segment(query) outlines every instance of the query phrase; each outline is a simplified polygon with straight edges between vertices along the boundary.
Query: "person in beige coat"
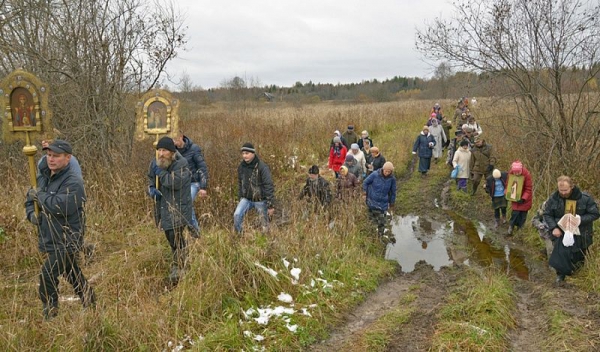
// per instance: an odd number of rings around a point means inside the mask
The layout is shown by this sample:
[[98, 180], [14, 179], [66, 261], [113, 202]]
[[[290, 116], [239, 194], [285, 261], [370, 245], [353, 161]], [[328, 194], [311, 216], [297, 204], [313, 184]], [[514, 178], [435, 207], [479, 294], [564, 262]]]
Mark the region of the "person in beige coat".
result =
[[459, 191], [467, 192], [467, 181], [470, 175], [471, 153], [468, 148], [469, 148], [469, 142], [466, 140], [461, 140], [459, 149], [455, 153], [453, 159], [452, 164], [454, 168], [459, 167], [457, 179], [457, 187]]

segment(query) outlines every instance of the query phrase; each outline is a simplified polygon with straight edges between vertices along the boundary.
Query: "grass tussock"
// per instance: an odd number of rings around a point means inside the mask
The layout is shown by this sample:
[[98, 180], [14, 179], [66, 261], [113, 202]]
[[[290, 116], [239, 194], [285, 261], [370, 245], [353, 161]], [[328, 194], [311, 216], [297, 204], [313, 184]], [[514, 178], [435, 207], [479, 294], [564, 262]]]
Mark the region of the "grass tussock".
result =
[[506, 340], [507, 332], [515, 326], [515, 322], [512, 318], [515, 306], [511, 283], [505, 275], [490, 270], [484, 273], [484, 277], [480, 277], [474, 271], [470, 271], [460, 284], [448, 298], [446, 306], [442, 310], [441, 317], [433, 337], [432, 350], [443, 351], [503, 351], [507, 349]]

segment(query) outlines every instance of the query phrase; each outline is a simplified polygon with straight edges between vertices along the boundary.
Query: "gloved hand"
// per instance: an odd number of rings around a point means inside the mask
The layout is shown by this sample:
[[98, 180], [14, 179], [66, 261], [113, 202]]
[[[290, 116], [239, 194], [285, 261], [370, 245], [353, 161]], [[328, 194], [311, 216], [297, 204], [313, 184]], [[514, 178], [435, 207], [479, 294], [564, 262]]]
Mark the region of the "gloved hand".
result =
[[38, 199], [38, 193], [36, 189], [32, 188], [30, 188], [27, 193], [27, 197], [32, 200], [35, 201], [39, 200]]
[[521, 200], [517, 201], [518, 204], [522, 204], [526, 202], [525, 201], [524, 199], [519, 199]]
[[153, 171], [154, 175], [159, 175], [161, 170], [163, 170], [155, 163], [153, 163]]
[[148, 195], [158, 201], [162, 196], [162, 193], [154, 187], [152, 186], [151, 185], [148, 189]]
[[29, 217], [28, 220], [33, 224], [37, 226], [39, 223], [37, 218], [35, 214], [36, 213], [32, 213]]

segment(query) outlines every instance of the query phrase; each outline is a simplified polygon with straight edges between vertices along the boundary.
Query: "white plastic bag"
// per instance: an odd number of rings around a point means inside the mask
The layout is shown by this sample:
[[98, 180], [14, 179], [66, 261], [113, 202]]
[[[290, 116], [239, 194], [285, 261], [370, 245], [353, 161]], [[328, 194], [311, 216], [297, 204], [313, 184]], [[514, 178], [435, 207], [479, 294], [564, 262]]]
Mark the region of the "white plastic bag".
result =
[[563, 244], [566, 248], [567, 247], [573, 246], [574, 242], [574, 235], [572, 232], [566, 231], [563, 238]]

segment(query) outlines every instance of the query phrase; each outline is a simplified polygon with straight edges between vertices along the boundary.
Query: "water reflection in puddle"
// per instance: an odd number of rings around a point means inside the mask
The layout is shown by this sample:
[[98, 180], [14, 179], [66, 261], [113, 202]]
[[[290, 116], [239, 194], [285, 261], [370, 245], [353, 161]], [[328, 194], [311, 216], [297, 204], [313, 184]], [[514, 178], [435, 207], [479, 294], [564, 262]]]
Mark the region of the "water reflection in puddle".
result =
[[[487, 229], [482, 223], [474, 224], [470, 220], [462, 218], [455, 214], [450, 214], [455, 221], [442, 222], [412, 215], [402, 217], [396, 216], [391, 220], [392, 232], [396, 240], [396, 244], [387, 244], [385, 259], [395, 260], [400, 264], [404, 272], [412, 272], [417, 262], [424, 261], [432, 266], [436, 271], [444, 266], [448, 266], [454, 263], [461, 263], [469, 265], [471, 261], [481, 266], [487, 267], [492, 266], [504, 271], [509, 275], [514, 275], [522, 279], [528, 280], [529, 272], [524, 259], [524, 253], [507, 245], [498, 248], [491, 243], [490, 239], [486, 237]], [[466, 236], [466, 243], [470, 248], [466, 251], [462, 251], [456, 246], [447, 246], [446, 236]]]
[[396, 244], [389, 244], [386, 249], [386, 259], [395, 260], [400, 264], [404, 272], [409, 272], [413, 271], [416, 263], [422, 260], [433, 266], [434, 270], [438, 270], [443, 266], [447, 266], [453, 263], [449, 256], [444, 239], [445, 234], [452, 231], [452, 223], [440, 223], [427, 220], [418, 216], [409, 215], [404, 217], [394, 217], [392, 221], [392, 232], [396, 239]]

